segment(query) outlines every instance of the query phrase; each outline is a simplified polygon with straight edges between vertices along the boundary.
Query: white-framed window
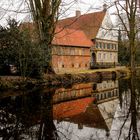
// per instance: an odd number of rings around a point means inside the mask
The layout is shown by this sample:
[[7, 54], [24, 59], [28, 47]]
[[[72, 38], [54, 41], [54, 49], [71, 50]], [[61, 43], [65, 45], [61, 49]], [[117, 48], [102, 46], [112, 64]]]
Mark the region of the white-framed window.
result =
[[112, 59], [112, 53], [110, 53], [110, 59]]
[[116, 55], [114, 55], [114, 62], [116, 62]]
[[103, 58], [106, 59], [106, 54], [104, 52]]
[[103, 43], [103, 48], [106, 49], [106, 43]]
[[117, 49], [116, 44], [114, 44], [114, 47], [116, 51]]
[[98, 48], [99, 43], [97, 41], [96, 44], [96, 48]]
[[108, 42], [107, 47], [107, 49], [110, 49], [110, 44]]
[[99, 59], [101, 59], [101, 53], [98, 54]]
[[112, 49], [114, 49], [114, 45], [112, 43], [111, 46], [112, 44]]
[[102, 44], [103, 43], [99, 42], [99, 46], [102, 50]]

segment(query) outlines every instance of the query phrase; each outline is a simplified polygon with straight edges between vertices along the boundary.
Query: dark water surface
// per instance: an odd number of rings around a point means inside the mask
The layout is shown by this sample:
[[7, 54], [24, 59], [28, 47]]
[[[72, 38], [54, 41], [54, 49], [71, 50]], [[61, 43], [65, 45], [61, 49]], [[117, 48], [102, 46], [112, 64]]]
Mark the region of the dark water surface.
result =
[[6, 93], [1, 93], [0, 100], [0, 140], [126, 140], [139, 140], [140, 136], [140, 79], [135, 77], [130, 78], [132, 79], [124, 79], [113, 81], [110, 80], [99, 83], [83, 83], [75, 85], [71, 87], [59, 88], [43, 88], [28, 94], [22, 90], [20, 94], [16, 93], [17, 91], [5, 94]]

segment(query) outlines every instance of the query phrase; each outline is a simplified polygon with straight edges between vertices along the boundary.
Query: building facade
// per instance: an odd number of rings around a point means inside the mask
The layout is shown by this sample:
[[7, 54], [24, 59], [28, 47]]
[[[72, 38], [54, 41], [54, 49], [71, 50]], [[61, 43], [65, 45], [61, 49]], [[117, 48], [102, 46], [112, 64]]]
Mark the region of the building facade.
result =
[[[113, 67], [117, 65], [118, 63], [118, 38], [116, 33], [113, 29], [113, 25], [110, 17], [108, 12], [105, 10], [103, 10], [103, 11], [81, 15], [80, 11], [76, 11], [76, 16], [74, 17], [69, 18], [65, 19], [59, 21], [57, 26], [61, 27], [62, 28], [67, 28], [75, 30], [79, 30], [83, 32], [90, 41], [92, 41], [93, 45], [90, 47], [90, 51], [89, 56], [90, 54], [90, 60], [89, 62], [90, 64], [88, 68], [100, 68]], [[75, 41], [76, 43], [76, 39], [75, 37]], [[81, 58], [76, 58], [79, 59]], [[83, 61], [84, 63], [84, 58]]]
[[90, 49], [93, 45], [92, 41], [89, 40], [83, 32], [83, 31], [71, 29], [64, 29], [58, 28], [56, 29], [58, 33], [55, 36], [52, 42], [53, 46], [52, 51], [52, 61], [55, 72], [61, 73], [70, 72], [74, 71], [81, 70], [89, 69], [90, 65]]
[[118, 47], [117, 40], [115, 43], [115, 41], [99, 39], [96, 39], [96, 43], [94, 44], [96, 44], [94, 49], [91, 49], [91, 62], [90, 64], [91, 68], [105, 67], [109, 67], [116, 66], [118, 63]]
[[[109, 15], [107, 11], [103, 10], [98, 12], [90, 13], [82, 15], [80, 11], [76, 11], [76, 15], [73, 17], [68, 18], [60, 20], [58, 22], [56, 26], [55, 33], [52, 43], [52, 61], [53, 67], [56, 73], [64, 73], [81, 70], [86, 70], [92, 68], [100, 68], [113, 67], [118, 64], [118, 36], [113, 29], [113, 25]], [[27, 24], [30, 30], [34, 30], [33, 27], [34, 25], [30, 23]], [[34, 32], [33, 34], [34, 38], [33, 41], [37, 41], [37, 37], [35, 37]]]
[[[103, 11], [105, 15], [102, 18], [102, 23], [101, 21], [100, 26], [97, 33], [96, 34], [95, 39], [94, 37], [95, 44], [94, 48], [91, 49], [91, 67], [110, 67], [114, 66], [118, 64], [118, 37], [117, 33], [114, 29], [111, 19], [108, 12], [104, 11]], [[94, 61], [95, 60], [97, 61]]]

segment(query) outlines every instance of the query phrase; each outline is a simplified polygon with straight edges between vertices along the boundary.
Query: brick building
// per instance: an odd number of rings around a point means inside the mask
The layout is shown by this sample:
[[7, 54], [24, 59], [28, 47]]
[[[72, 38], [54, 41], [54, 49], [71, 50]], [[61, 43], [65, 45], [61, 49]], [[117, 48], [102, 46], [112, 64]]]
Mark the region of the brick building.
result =
[[[75, 17], [72, 17], [65, 19], [59, 21], [57, 26], [64, 29], [75, 30], [74, 33], [77, 32], [77, 34], [79, 34], [78, 32], [82, 32], [87, 38], [87, 39], [93, 43], [89, 49], [91, 50], [87, 51], [86, 56], [88, 56], [89, 57], [85, 59], [85, 56], [77, 57], [75, 60], [77, 61], [70, 60], [69, 61], [67, 57], [68, 62], [72, 61], [73, 64], [73, 62], [75, 63], [74, 66], [69, 64], [69, 68], [72, 66], [72, 68], [76, 68], [85, 69], [100, 67], [110, 67], [116, 65], [118, 62], [118, 47], [117, 34], [112, 30], [113, 26], [112, 22], [108, 13], [105, 9], [103, 11], [92, 13], [81, 15], [81, 13], [80, 11], [76, 11], [76, 13]], [[76, 36], [74, 35], [76, 34], [71, 33], [71, 36], [73, 36], [73, 42], [77, 43], [80, 41], [81, 42], [80, 47], [82, 49], [83, 44], [82, 44], [83, 36], [79, 37], [79, 41], [78, 41]], [[72, 54], [76, 56], [76, 52]], [[65, 43], [68, 42], [67, 38]], [[83, 64], [81, 66], [81, 60]], [[78, 67], [78, 65], [80, 66], [82, 67]], [[64, 45], [67, 46], [67, 44]]]
[[53, 46], [52, 53], [53, 53], [52, 57], [53, 67], [56, 72], [67, 72], [77, 70], [89, 69], [90, 65], [90, 49], [93, 45], [92, 41], [88, 39], [82, 30], [68, 29], [57, 28], [56, 31], [57, 32], [52, 42]]
[[[81, 15], [81, 11], [76, 11], [76, 15], [73, 17], [68, 18], [64, 19], [58, 21], [57, 26], [55, 32], [54, 38], [52, 42], [52, 62], [55, 72], [61, 73], [82, 70], [84, 70], [92, 68], [110, 67], [116, 65], [118, 62], [118, 45], [117, 36], [113, 30], [112, 29], [113, 25], [111, 21], [110, 17], [107, 11], [105, 9], [102, 11]], [[27, 25], [25, 24], [23, 25], [28, 26], [29, 30], [34, 30], [33, 27], [33, 23], [27, 23]], [[38, 40], [35, 37], [32, 38], [35, 38], [34, 40]], [[34, 33], [32, 34], [35, 36]]]

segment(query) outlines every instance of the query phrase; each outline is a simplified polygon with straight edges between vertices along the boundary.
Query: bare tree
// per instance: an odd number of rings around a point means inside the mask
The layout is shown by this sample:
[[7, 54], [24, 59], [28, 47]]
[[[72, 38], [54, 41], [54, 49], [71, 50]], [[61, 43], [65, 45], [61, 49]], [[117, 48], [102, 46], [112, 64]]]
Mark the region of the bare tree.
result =
[[[137, 33], [138, 35], [137, 20], [138, 4], [137, 0], [123, 0], [125, 1], [120, 0], [116, 0], [115, 2], [115, 6], [117, 10], [117, 15], [119, 18], [128, 38], [130, 54], [130, 64], [131, 72], [134, 73], [135, 73], [135, 63], [136, 48], [137, 44], [136, 46]], [[124, 20], [124, 15], [126, 16], [126, 20]], [[127, 25], [126, 23], [127, 20]]]
[[39, 39], [41, 47], [43, 47], [44, 53], [44, 66], [47, 71], [45, 72], [50, 73], [54, 73], [54, 71], [52, 65], [52, 49], [51, 42], [52, 42], [55, 30], [56, 23], [58, 18], [59, 7], [61, 2], [61, 0], [29, 0], [30, 4], [31, 11], [33, 18], [34, 21], [36, 25], [39, 36]]

